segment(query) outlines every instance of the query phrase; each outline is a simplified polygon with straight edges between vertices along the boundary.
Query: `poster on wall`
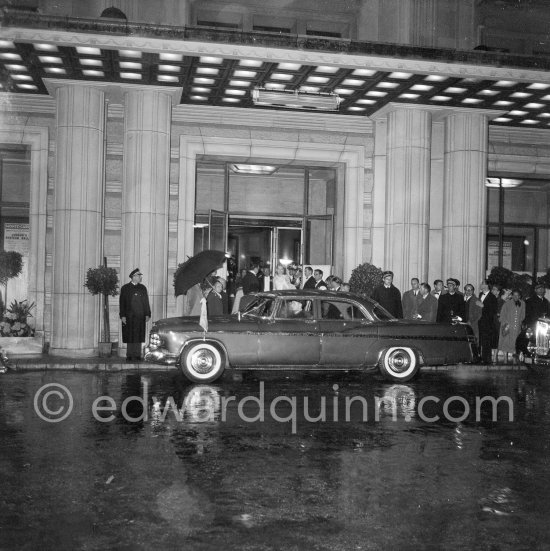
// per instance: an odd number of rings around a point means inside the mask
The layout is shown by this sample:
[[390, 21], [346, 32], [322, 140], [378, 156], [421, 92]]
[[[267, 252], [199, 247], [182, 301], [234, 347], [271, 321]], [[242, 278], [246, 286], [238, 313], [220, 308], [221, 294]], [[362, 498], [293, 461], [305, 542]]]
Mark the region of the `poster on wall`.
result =
[[29, 253], [29, 242], [30, 228], [28, 223], [4, 223], [4, 242], [3, 246], [5, 251], [15, 251], [21, 253], [25, 258]]
[[[498, 241], [488, 241], [488, 269], [490, 270], [494, 267], [499, 266], [499, 245]], [[505, 241], [502, 244], [502, 267], [512, 271], [512, 243]]]

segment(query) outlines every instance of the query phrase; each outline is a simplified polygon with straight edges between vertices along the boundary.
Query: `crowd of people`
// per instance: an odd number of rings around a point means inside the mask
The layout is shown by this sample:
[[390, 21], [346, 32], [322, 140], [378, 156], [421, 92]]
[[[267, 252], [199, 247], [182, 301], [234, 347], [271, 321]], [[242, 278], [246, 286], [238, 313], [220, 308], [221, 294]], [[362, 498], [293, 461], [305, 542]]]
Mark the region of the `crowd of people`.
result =
[[[445, 283], [440, 279], [434, 280], [433, 286], [416, 278], [411, 278], [411, 288], [403, 293], [393, 284], [394, 274], [390, 270], [382, 273], [382, 283], [373, 290], [371, 297], [396, 318], [441, 323], [463, 322], [471, 326], [477, 342], [480, 362], [485, 364], [521, 361], [526, 350], [525, 328], [534, 326], [540, 316], [550, 316], [550, 303], [545, 297], [546, 287], [541, 284], [536, 286], [534, 296], [524, 300], [519, 289], [503, 289], [496, 285], [491, 285], [487, 279], [482, 280], [477, 293], [473, 284], [467, 283], [461, 293], [459, 279], [449, 277]], [[193, 292], [188, 293], [186, 313], [190, 315], [200, 315], [200, 298], [206, 294], [208, 316], [234, 313], [246, 307], [256, 292], [273, 290], [312, 289], [338, 291], [350, 291], [350, 285], [335, 275], [324, 276], [323, 270], [306, 267], [278, 265], [273, 276], [267, 267], [262, 268], [259, 263], [252, 263], [248, 269], [243, 269], [237, 277], [230, 279], [230, 284], [223, 278], [216, 277], [207, 279], [208, 285], [193, 298]]]

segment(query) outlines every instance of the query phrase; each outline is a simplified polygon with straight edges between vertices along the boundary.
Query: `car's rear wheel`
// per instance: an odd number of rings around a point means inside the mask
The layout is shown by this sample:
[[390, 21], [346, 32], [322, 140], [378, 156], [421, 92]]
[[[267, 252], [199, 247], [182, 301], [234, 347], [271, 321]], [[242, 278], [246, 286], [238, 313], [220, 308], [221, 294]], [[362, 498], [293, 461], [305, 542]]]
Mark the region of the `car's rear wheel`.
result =
[[182, 372], [186, 377], [195, 382], [213, 382], [221, 376], [224, 370], [225, 364], [225, 356], [221, 349], [217, 346], [211, 343], [201, 341], [190, 345], [184, 352], [180, 363]]
[[400, 381], [402, 382], [410, 380], [418, 373], [420, 366], [415, 352], [410, 347], [391, 347], [384, 352], [380, 359], [379, 366], [380, 373], [387, 379], [391, 381]]

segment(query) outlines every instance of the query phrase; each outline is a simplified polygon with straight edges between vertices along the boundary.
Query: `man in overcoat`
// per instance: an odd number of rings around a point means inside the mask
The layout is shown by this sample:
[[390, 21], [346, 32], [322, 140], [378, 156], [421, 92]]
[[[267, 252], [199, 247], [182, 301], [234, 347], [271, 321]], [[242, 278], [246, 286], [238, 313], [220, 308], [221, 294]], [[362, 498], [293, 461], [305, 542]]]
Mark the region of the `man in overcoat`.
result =
[[138, 267], [129, 274], [131, 281], [122, 286], [120, 294], [119, 305], [119, 313], [122, 324], [122, 336], [123, 342], [127, 344], [127, 361], [139, 361], [141, 358], [141, 347], [145, 339], [146, 323], [150, 320], [151, 313], [147, 289], [142, 283], [142, 274]]
[[403, 318], [401, 295], [400, 291], [393, 284], [393, 279], [394, 275], [392, 271], [384, 271], [382, 275], [383, 280], [383, 284], [375, 288], [372, 294], [372, 299], [377, 302], [391, 314], [396, 318]]

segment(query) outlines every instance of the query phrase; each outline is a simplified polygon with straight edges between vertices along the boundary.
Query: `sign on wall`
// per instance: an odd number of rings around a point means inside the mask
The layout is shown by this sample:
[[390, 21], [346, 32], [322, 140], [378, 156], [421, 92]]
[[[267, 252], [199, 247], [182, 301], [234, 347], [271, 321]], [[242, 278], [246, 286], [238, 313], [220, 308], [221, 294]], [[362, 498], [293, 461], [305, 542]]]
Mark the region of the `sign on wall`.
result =
[[[499, 266], [499, 241], [488, 241], [488, 269], [490, 270], [494, 267]], [[502, 267], [512, 271], [512, 243], [508, 241], [503, 241], [502, 246]]]
[[30, 228], [28, 223], [4, 223], [4, 251], [15, 251], [21, 253], [24, 257], [29, 255], [29, 244]]

